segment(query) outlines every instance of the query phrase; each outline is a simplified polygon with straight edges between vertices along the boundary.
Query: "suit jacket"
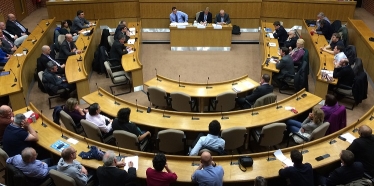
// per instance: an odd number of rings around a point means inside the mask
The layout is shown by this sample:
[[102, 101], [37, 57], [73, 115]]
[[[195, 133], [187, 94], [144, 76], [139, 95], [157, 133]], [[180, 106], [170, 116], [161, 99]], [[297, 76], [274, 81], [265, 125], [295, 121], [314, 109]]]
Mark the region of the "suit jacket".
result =
[[[42, 54], [41, 55], [37, 60], [37, 70], [38, 72], [43, 71], [47, 68], [47, 64], [50, 60], [51, 61], [46, 55]], [[65, 73], [65, 69], [60, 67], [59, 65], [58, 68], [57, 74], [63, 74]]]
[[353, 71], [349, 64], [348, 66], [337, 68], [334, 69], [333, 76], [334, 78], [338, 78], [338, 85], [343, 84], [341, 85], [352, 86], [354, 81], [355, 76]]
[[347, 184], [351, 182], [362, 178], [364, 174], [364, 170], [363, 166], [361, 162], [354, 162], [354, 164], [350, 166], [342, 166], [334, 170], [329, 176], [326, 180], [326, 185], [329, 186], [343, 185]]
[[76, 49], [76, 46], [74, 42], [70, 42], [70, 48], [68, 43], [65, 39], [60, 46], [60, 49], [59, 58], [63, 59], [67, 59], [69, 55], [73, 55], [77, 54], [75, 52], [71, 52], [75, 47]]
[[122, 57], [122, 55], [126, 54], [129, 52], [126, 50], [126, 46], [125, 46], [122, 44], [117, 40], [115, 40], [111, 48], [110, 53], [110, 57], [111, 59], [115, 59], [121, 61]]
[[[224, 22], [226, 22], [228, 24], [232, 23], [231, 22], [230, 17], [229, 19], [229, 14], [225, 13], [223, 19], [224, 17]], [[217, 22], [221, 22], [221, 16], [219, 13], [216, 15], [215, 22], [217, 25]]]
[[[203, 22], [204, 22], [204, 11], [203, 11], [201, 12], [200, 13], [198, 19], [197, 23], [198, 21], [198, 23]], [[209, 12], [208, 11], [207, 20], [206, 18], [207, 23], [212, 23], [212, 14]]]
[[114, 167], [101, 166], [97, 168], [97, 176], [99, 180], [99, 185], [102, 186], [124, 186], [125, 184], [136, 180], [136, 169], [133, 167], [129, 168], [127, 173], [125, 170]]
[[[1, 38], [2, 44], [0, 47], [4, 52], [8, 54], [12, 54], [13, 52], [11, 50], [13, 47], [3, 38]], [[8, 41], [12, 42], [9, 38], [4, 35], [3, 37], [6, 37]], [[14, 43], [12, 43], [13, 45], [14, 47]]]
[[115, 32], [114, 36], [114, 40], [118, 40], [119, 35], [124, 35], [126, 37], [125, 42], [125, 44], [128, 40], [129, 39], [131, 38], [125, 34], [127, 33], [122, 33], [121, 30], [119, 30]]
[[333, 32], [333, 29], [330, 23], [328, 22], [326, 22], [323, 27], [322, 29], [322, 27], [318, 29], [317, 30], [317, 31], [321, 31], [324, 36], [325, 36], [326, 40], [330, 40], [332, 36]]
[[268, 84], [264, 84], [260, 86], [255, 89], [252, 93], [252, 94], [249, 95], [245, 97], [247, 101], [251, 104], [252, 104], [259, 98], [265, 95], [273, 92], [273, 86], [272, 86]]
[[288, 48], [291, 47], [292, 49], [296, 48], [296, 44], [298, 39], [300, 39], [296, 36], [294, 37], [289, 40], [286, 39], [285, 43], [284, 41], [284, 46]]
[[293, 61], [290, 55], [286, 55], [284, 56], [283, 56], [279, 63], [276, 64], [276, 68], [280, 70], [278, 75], [277, 76], [278, 79], [283, 79], [286, 74], [293, 75], [295, 74], [294, 70], [294, 66]]
[[25, 28], [26, 32], [24, 32], [13, 22], [9, 20], [7, 20], [6, 25], [6, 30], [10, 32], [11, 34], [16, 35], [19, 37], [23, 36], [22, 35], [22, 33], [26, 33], [28, 35], [31, 33], [27, 31], [29, 30], [21, 24], [21, 23], [16, 20], [17, 24], [18, 23]]
[[83, 17], [82, 19], [77, 16], [73, 19], [73, 23], [71, 28], [71, 32], [77, 32], [85, 28], [87, 28], [90, 26], [86, 25], [90, 23], [85, 19]]
[[366, 137], [360, 137], [354, 140], [351, 145], [346, 149], [349, 150], [354, 154], [355, 160], [360, 162], [364, 165], [365, 172], [372, 176], [374, 176], [374, 155], [373, 157], [374, 151], [374, 137], [373, 135]]
[[284, 42], [286, 41], [288, 37], [288, 33], [287, 32], [284, 28], [285, 27], [281, 26], [279, 28], [274, 31], [277, 31], [273, 34], [274, 38], [277, 38], [280, 45], [281, 46], [283, 46]]
[[[15, 39], [11, 37], [10, 33], [11, 34], [8, 30], [3, 30], [3, 35], [4, 35], [10, 40], [14, 43]], [[13, 34], [12, 33], [12, 35], [13, 35]]]
[[47, 94], [53, 95], [57, 94], [58, 89], [59, 90], [67, 87], [66, 85], [67, 83], [62, 81], [62, 79], [57, 77], [58, 76], [47, 69], [45, 69], [43, 74], [42, 81], [46, 90], [49, 93]]

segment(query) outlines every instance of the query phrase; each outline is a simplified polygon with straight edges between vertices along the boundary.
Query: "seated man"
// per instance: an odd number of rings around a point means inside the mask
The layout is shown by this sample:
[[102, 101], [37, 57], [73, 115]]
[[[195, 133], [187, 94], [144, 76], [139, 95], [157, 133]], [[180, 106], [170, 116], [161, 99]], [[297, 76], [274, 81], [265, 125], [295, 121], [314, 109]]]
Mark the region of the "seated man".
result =
[[88, 109], [88, 113], [86, 115], [86, 120], [91, 122], [97, 126], [100, 130], [102, 132], [103, 136], [107, 136], [111, 135], [113, 131], [112, 128], [112, 122], [113, 120], [108, 118], [108, 117], [101, 115], [100, 112], [101, 112], [100, 107], [98, 103], [94, 103], [90, 105]]
[[136, 180], [136, 168], [133, 167], [133, 162], [130, 161], [128, 166], [129, 166], [128, 172], [122, 168], [116, 168], [118, 167], [122, 167], [126, 165], [127, 164], [123, 161], [117, 161], [116, 154], [112, 151], [108, 151], [104, 154], [103, 159], [103, 161], [104, 165], [97, 168], [97, 176], [99, 180], [99, 185], [102, 186], [126, 185], [128, 183], [132, 182]]
[[6, 21], [7, 28], [7, 32], [8, 30], [11, 34], [16, 35], [19, 37], [22, 37], [24, 35], [29, 35], [30, 33], [27, 28], [24, 27], [21, 23], [17, 21], [15, 15], [13, 14], [8, 14], [7, 19], [8, 17], [7, 23]]
[[354, 140], [350, 146], [346, 149], [353, 153], [355, 158], [355, 161], [361, 162], [364, 167], [365, 173], [369, 174], [370, 176], [374, 177], [374, 155], [373, 157], [374, 151], [374, 137], [372, 133], [372, 129], [368, 126], [366, 125], [362, 125], [361, 127], [360, 125], [358, 132], [360, 135], [360, 137]]
[[201, 149], [208, 148], [214, 150], [220, 150], [218, 149], [224, 150], [225, 146], [225, 140], [219, 137], [219, 134], [221, 130], [221, 126], [219, 122], [217, 120], [213, 120], [209, 125], [209, 134], [206, 136], [201, 136], [204, 134], [199, 134], [198, 138], [197, 136], [198, 141], [193, 143], [194, 147], [193, 148], [189, 154], [189, 156], [194, 156], [198, 155], [198, 154]]
[[218, 24], [224, 25], [232, 23], [231, 22], [229, 15], [230, 14], [224, 13], [226, 12], [222, 9], [216, 16], [215, 19], [215, 23]]
[[14, 115], [11, 108], [7, 105], [2, 105], [0, 108], [0, 142], [2, 142], [4, 134], [4, 132], [7, 126], [12, 123], [14, 119]]
[[287, 31], [284, 28], [280, 23], [279, 21], [275, 21], [273, 24], [273, 25], [275, 29], [273, 32], [273, 34], [274, 38], [278, 39], [278, 42], [280, 47], [284, 46], [284, 44], [288, 37]]
[[273, 82], [275, 82], [278, 87], [283, 88], [283, 86], [287, 86], [283, 82], [287, 75], [293, 75], [295, 74], [294, 69], [294, 64], [292, 59], [290, 55], [289, 54], [289, 49], [285, 47], [281, 47], [280, 52], [282, 58], [281, 60], [275, 59], [276, 63], [276, 69], [280, 70], [279, 71], [279, 73], [277, 73], [273, 74]]
[[178, 11], [176, 7], [172, 7], [172, 12], [169, 17], [170, 19], [170, 23], [187, 23], [188, 21], [188, 15], [185, 13], [181, 11]]
[[48, 45], [44, 45], [43, 47], [42, 45], [42, 53], [38, 60], [37, 69], [38, 73], [39, 71], [43, 71], [47, 68], [47, 64], [50, 60], [51, 61], [56, 65], [58, 69], [57, 70], [57, 74], [65, 74], [65, 64], [60, 65], [60, 63], [53, 59], [50, 55], [51, 50], [49, 46]]
[[49, 93], [47, 94], [53, 95], [57, 94], [57, 91], [61, 89], [65, 89], [68, 93], [70, 93], [76, 89], [76, 88], [75, 84], [69, 84], [65, 78], [56, 74], [58, 69], [57, 65], [54, 62], [50, 61], [47, 63], [47, 67], [45, 70], [43, 74], [42, 81], [46, 90]]
[[353, 84], [355, 75], [351, 67], [350, 67], [348, 59], [344, 58], [346, 59], [343, 59], [338, 63], [335, 64], [335, 66], [333, 74], [333, 78], [337, 78], [338, 80], [338, 86], [341, 85], [343, 85], [351, 87]]
[[320, 50], [326, 52], [330, 54], [334, 54], [334, 51], [332, 51], [336, 48], [335, 47], [339, 45], [343, 47], [344, 49], [344, 44], [342, 40], [341, 39], [341, 35], [338, 33], [333, 33], [331, 37], [331, 41], [330, 44], [324, 47], [321, 47]]
[[1, 42], [0, 49], [7, 54], [12, 54], [17, 50], [17, 46], [8, 38], [4, 35], [2, 29], [0, 29], [0, 38]]
[[302, 163], [303, 159], [303, 155], [297, 150], [293, 150], [290, 154], [291, 159], [294, 164], [293, 166], [283, 168], [279, 170], [279, 175], [284, 178], [290, 180], [290, 185], [293, 186], [297, 186], [301, 185], [306, 186], [313, 186], [314, 179], [313, 176], [313, 171], [312, 167], [310, 163], [306, 163], [304, 164]]
[[334, 57], [334, 64], [336, 64], [342, 60], [343, 59], [347, 58], [347, 57], [344, 52], [344, 46], [340, 45], [336, 45], [338, 46], [335, 46], [334, 51], [333, 51], [335, 56]]
[[320, 27], [316, 31], [312, 30], [312, 32], [316, 33], [322, 35], [320, 34], [324, 35], [324, 36], [328, 43], [329, 42], [331, 38], [333, 33], [333, 29], [330, 23], [327, 21], [323, 19], [319, 21], [320, 23]]
[[317, 16], [316, 24], [316, 28], [319, 29], [320, 27], [320, 21], [323, 20], [324, 20], [330, 23], [331, 24], [330, 20], [325, 16], [323, 12], [320, 12]]
[[36, 160], [38, 154], [36, 153], [35, 149], [34, 149], [30, 147], [26, 147], [21, 153], [12, 157], [9, 157], [6, 161], [7, 164], [11, 164], [15, 167], [22, 171], [25, 176], [32, 179], [35, 182], [39, 182], [41, 183], [47, 179], [48, 179], [49, 175], [49, 169], [53, 169], [57, 168], [55, 166], [49, 167], [50, 159], [42, 160], [44, 161]]
[[[116, 32], [121, 31], [120, 27], [123, 26], [127, 27], [127, 22], [126, 24], [125, 20], [121, 20], [120, 22], [119, 20], [119, 23], [116, 28], [115, 33], [118, 33]], [[114, 39], [116, 39], [115, 37]]]
[[212, 22], [212, 14], [208, 11], [210, 10], [209, 7], [206, 7], [206, 9], [204, 11], [200, 12], [197, 22], [201, 24], [213, 23]]
[[11, 157], [21, 153], [24, 148], [31, 146], [35, 144], [30, 142], [35, 142], [39, 140], [38, 135], [36, 132], [27, 121], [25, 116], [22, 114], [16, 114], [14, 118], [14, 122], [7, 126], [4, 133], [3, 140], [3, 147], [4, 151], [9, 155], [7, 156]]
[[128, 29], [125, 25], [119, 25], [118, 30], [117, 29], [114, 35], [114, 40], [117, 40], [121, 39], [122, 35], [124, 35], [126, 37], [124, 43], [127, 43], [128, 39], [130, 39], [130, 33]]
[[237, 104], [241, 106], [241, 108], [245, 109], [249, 108], [255, 103], [257, 99], [265, 95], [273, 92], [273, 87], [269, 84], [270, 78], [271, 77], [267, 74], [262, 75], [260, 85], [260, 86], [255, 89], [252, 93], [248, 95], [244, 98], [238, 98], [237, 100]]
[[121, 65], [122, 55], [124, 55], [131, 51], [133, 49], [130, 47], [126, 47], [124, 44], [126, 40], [126, 36], [122, 34], [121, 34], [116, 37], [118, 38], [114, 41], [109, 54], [110, 58], [115, 60], [118, 61], [119, 65], [120, 63]]
[[201, 163], [194, 173], [192, 174], [191, 179], [193, 183], [196, 183], [202, 186], [204, 185], [215, 186], [222, 186], [223, 184], [223, 178], [224, 172], [223, 168], [219, 165], [217, 166], [209, 152], [206, 151], [201, 154], [200, 164]]
[[83, 29], [85, 28], [89, 28], [92, 24], [85, 19], [84, 16], [84, 12], [82, 10], [78, 10], [77, 12], [77, 16], [73, 19], [73, 23], [71, 28], [71, 32], [73, 33], [77, 33]]
[[60, 49], [59, 58], [66, 60], [69, 56], [82, 53], [82, 51], [77, 49], [77, 48], [74, 42], [73, 41], [73, 36], [70, 34], [66, 34], [65, 37], [65, 39], [60, 46]]
[[57, 171], [59, 171], [73, 178], [74, 179], [77, 186], [85, 186], [89, 180], [88, 176], [88, 172], [85, 167], [75, 160], [76, 159], [77, 151], [71, 146], [61, 151], [61, 157], [57, 165]]
[[[152, 160], [154, 169], [150, 168], [150, 167], [146, 170], [146, 174], [147, 178], [146, 177], [147, 185], [150, 186], [168, 185], [177, 181], [177, 177], [176, 173], [171, 170], [168, 166], [166, 162], [166, 158], [164, 154], [160, 153], [157, 153]], [[163, 172], [164, 167], [167, 172]]]
[[300, 69], [300, 67], [302, 63], [304, 54], [305, 54], [304, 47], [304, 40], [302, 39], [298, 39], [296, 43], [296, 48], [293, 49], [289, 54], [291, 57], [294, 63], [294, 66], [298, 66]]
[[13, 42], [16, 46], [20, 46], [28, 36], [27, 34], [26, 36], [26, 34], [19, 37], [15, 34], [11, 34], [10, 32], [6, 30], [6, 26], [4, 22], [0, 22], [0, 29], [4, 30], [3, 31], [3, 34]]
[[5, 65], [9, 59], [11, 55], [10, 55], [6, 53], [1, 49], [2, 43], [1, 39], [0, 42], [0, 66], [5, 66]]
[[344, 185], [356, 180], [361, 179], [364, 175], [364, 168], [361, 162], [355, 162], [355, 159], [354, 155], [351, 151], [347, 150], [342, 150], [340, 154], [341, 166], [333, 171], [326, 180], [326, 185], [329, 186]]
[[295, 48], [296, 48], [296, 44], [298, 39], [299, 39], [296, 34], [295, 30], [290, 30], [288, 33], [288, 37], [284, 43], [284, 46], [288, 48], [289, 48], [290, 52], [291, 51]]

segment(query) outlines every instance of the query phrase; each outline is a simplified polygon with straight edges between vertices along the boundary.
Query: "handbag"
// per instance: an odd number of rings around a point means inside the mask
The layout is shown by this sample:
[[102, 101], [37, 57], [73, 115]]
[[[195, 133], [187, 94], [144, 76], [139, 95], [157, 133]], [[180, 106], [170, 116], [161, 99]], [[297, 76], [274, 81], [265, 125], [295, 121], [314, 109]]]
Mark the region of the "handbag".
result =
[[[247, 168], [246, 170], [246, 167], [251, 167], [253, 164], [253, 159], [249, 156], [240, 156], [238, 162], [239, 160], [239, 167], [241, 171], [246, 172]], [[241, 168], [243, 167], [244, 169]]]

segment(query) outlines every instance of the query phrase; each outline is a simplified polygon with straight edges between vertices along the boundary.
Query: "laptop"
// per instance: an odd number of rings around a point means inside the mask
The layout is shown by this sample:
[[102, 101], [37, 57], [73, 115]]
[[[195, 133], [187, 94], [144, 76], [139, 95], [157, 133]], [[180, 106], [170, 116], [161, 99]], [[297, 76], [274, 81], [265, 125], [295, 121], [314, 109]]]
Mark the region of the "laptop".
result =
[[94, 30], [94, 28], [93, 28], [89, 31], [85, 31], [81, 33], [85, 36], [91, 36], [93, 34]]

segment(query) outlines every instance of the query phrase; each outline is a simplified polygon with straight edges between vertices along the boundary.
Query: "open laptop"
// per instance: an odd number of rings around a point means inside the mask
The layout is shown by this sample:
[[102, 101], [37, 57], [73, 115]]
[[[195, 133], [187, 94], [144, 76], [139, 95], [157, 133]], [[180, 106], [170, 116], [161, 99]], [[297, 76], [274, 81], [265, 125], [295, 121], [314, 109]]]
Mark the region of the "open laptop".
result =
[[90, 29], [92, 30], [82, 32], [83, 35], [86, 36], [91, 36], [93, 34], [94, 30], [94, 28]]

